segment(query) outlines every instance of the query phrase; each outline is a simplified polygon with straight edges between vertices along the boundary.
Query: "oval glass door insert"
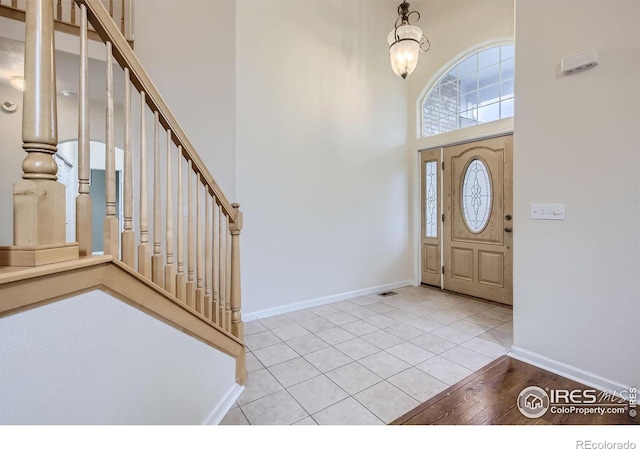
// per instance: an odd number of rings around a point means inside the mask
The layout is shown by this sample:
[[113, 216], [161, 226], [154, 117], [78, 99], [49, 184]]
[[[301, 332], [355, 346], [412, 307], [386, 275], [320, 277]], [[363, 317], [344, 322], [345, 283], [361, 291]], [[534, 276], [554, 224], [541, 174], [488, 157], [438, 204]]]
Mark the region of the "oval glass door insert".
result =
[[487, 167], [483, 161], [479, 159], [474, 159], [468, 166], [464, 175], [462, 186], [462, 196], [463, 214], [465, 222], [470, 231], [474, 233], [478, 233], [482, 231], [488, 223], [490, 216], [492, 201], [492, 189], [490, 175]]

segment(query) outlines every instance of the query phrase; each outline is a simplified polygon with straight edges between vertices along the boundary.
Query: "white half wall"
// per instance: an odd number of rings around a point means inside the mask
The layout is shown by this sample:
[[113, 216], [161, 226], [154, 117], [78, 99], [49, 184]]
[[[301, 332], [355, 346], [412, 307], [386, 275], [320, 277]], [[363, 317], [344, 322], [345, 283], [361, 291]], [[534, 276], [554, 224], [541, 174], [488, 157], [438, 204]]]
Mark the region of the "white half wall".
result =
[[[548, 366], [561, 366], [564, 372], [606, 386], [630, 387], [640, 385], [640, 340], [637, 334], [640, 318], [640, 177], [637, 170], [640, 165], [640, 35], [636, 32], [640, 18], [640, 3], [636, 1], [546, 1], [518, 0], [516, 6], [516, 97], [514, 148], [514, 350], [530, 360], [544, 360]], [[594, 48], [598, 50], [601, 63], [593, 69], [569, 76], [560, 74], [560, 59]], [[536, 221], [528, 219], [530, 203], [565, 203], [566, 219], [562, 221]]]
[[224, 416], [220, 409], [230, 405], [227, 395], [236, 391], [234, 359], [101, 291], [94, 291], [0, 319], [0, 424], [202, 424], [211, 422], [211, 417]]
[[242, 237], [243, 313], [250, 313], [310, 300], [407, 280], [411, 277], [408, 195], [409, 183], [406, 147], [406, 83], [394, 75], [389, 64], [386, 36], [396, 17], [397, 2], [329, 1], [241, 1], [237, 3], [237, 197], [245, 212], [245, 224]]

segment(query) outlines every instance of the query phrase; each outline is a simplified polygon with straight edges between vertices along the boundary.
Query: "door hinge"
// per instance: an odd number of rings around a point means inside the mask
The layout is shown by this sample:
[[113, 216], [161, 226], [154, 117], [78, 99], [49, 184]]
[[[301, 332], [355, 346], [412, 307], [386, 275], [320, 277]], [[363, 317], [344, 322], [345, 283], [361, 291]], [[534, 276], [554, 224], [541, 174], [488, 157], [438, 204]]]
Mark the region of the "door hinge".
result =
[[445, 220], [445, 216], [443, 213], [441, 217], [442, 222], [446, 221]]
[[442, 161], [441, 166], [442, 166], [442, 170], [444, 170], [445, 165], [444, 161]]
[[441, 269], [443, 275], [445, 273], [445, 269], [443, 265], [442, 267], [442, 271]]

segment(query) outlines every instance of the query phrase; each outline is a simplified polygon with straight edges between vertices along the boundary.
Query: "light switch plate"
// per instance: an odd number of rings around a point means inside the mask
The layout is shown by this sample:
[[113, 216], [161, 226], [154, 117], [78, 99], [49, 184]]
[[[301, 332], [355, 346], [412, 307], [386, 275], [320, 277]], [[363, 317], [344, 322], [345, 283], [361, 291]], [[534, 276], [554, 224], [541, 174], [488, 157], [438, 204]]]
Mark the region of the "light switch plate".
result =
[[565, 204], [530, 204], [530, 218], [534, 220], [565, 220]]

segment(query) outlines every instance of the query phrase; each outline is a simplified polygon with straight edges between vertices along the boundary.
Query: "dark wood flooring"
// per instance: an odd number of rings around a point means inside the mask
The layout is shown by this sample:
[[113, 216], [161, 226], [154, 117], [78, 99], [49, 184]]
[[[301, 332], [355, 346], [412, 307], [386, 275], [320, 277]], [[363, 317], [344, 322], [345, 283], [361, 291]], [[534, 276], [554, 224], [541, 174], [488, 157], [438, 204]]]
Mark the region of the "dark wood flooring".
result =
[[630, 418], [628, 411], [623, 414], [591, 414], [587, 415], [574, 413], [561, 414], [551, 413], [550, 409], [542, 417], [533, 419], [525, 417], [519, 410], [516, 403], [519, 394], [523, 388], [530, 386], [553, 389], [590, 389], [587, 386], [512, 358], [504, 356], [490, 364], [394, 421], [393, 425], [428, 425], [439, 424], [443, 425], [464, 424], [529, 425], [561, 424], [576, 425], [590, 425], [639, 424], [638, 417]]

